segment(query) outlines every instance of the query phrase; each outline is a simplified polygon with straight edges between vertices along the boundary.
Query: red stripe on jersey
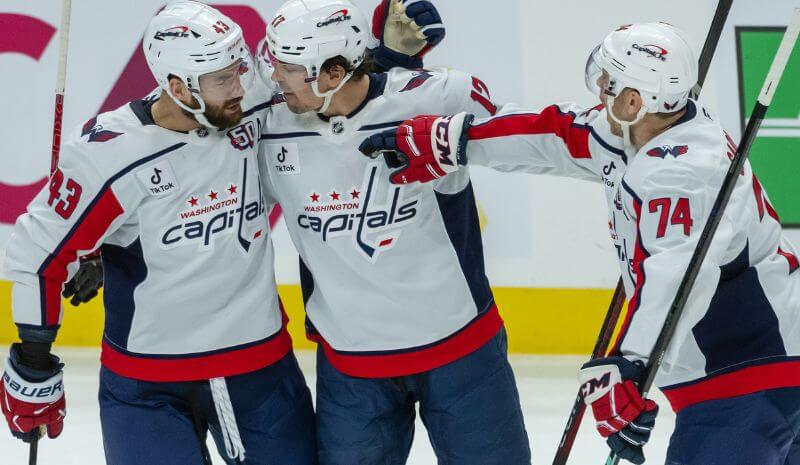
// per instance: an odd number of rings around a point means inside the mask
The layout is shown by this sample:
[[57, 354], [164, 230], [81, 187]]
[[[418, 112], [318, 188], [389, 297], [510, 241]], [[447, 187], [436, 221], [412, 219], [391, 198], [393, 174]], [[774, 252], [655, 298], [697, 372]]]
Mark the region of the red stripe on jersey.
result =
[[104, 340], [102, 345], [101, 364], [118, 375], [139, 380], [153, 382], [174, 382], [204, 380], [213, 378], [238, 375], [255, 371], [275, 363], [289, 353], [292, 348], [291, 338], [283, 325], [278, 333], [260, 344], [236, 350], [203, 356], [179, 358], [157, 358], [140, 355], [133, 356], [121, 352]]
[[418, 350], [410, 349], [406, 352], [382, 354], [378, 353], [360, 354], [352, 352], [337, 352], [319, 334], [309, 334], [308, 339], [320, 343], [327, 358], [336, 369], [345, 374], [353, 377], [378, 378], [402, 376], [429, 371], [457, 360], [479, 349], [495, 336], [503, 326], [503, 322], [498, 312], [497, 307], [493, 305], [491, 309], [451, 336], [439, 342]]
[[632, 267], [636, 277], [636, 283], [634, 292], [629, 300], [627, 313], [616, 340], [613, 345], [610, 354], [619, 354], [621, 349], [621, 345], [626, 335], [633, 318], [640, 304], [641, 294], [646, 278], [643, 266], [643, 262], [649, 255], [644, 248], [641, 241], [641, 231], [640, 227], [641, 215], [641, 204], [634, 199], [633, 205], [637, 218], [637, 237], [636, 239]]
[[44, 285], [43, 305], [45, 306], [45, 320], [42, 324], [48, 326], [54, 326], [58, 324], [61, 308], [61, 295], [62, 285], [68, 278], [67, 266], [76, 260], [78, 250], [93, 250], [99, 240], [108, 229], [113, 221], [121, 215], [124, 211], [120, 203], [110, 188], [105, 190], [91, 208], [81, 216], [78, 223], [71, 231], [68, 237], [51, 255], [50, 261], [40, 274]]
[[749, 394], [764, 390], [791, 387], [800, 387], [800, 361], [785, 361], [746, 367], [736, 371], [703, 379], [689, 385], [673, 388], [665, 388], [661, 390], [670, 402], [672, 408], [676, 413], [685, 408], [700, 402], [722, 399]]
[[788, 261], [789, 265], [789, 274], [790, 274], [797, 270], [800, 266], [800, 262], [797, 257], [791, 253], [784, 251], [780, 246], [777, 251], [777, 253], [782, 256]]
[[589, 141], [590, 129], [586, 126], [577, 125], [574, 123], [576, 115], [572, 113], [562, 113], [558, 107], [554, 105], [546, 108], [539, 114], [514, 114], [500, 116], [489, 120], [482, 124], [473, 126], [468, 130], [469, 140], [476, 140], [518, 135], [530, 135], [553, 134], [562, 139], [566, 145], [569, 152], [573, 158], [592, 158], [589, 149]]

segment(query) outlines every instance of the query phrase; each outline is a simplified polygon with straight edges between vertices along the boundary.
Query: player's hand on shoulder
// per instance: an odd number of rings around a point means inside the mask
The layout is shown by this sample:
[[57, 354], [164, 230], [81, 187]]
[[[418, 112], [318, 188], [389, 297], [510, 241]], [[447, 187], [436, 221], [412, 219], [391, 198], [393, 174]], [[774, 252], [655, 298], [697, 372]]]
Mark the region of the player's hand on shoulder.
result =
[[459, 165], [466, 165], [466, 153], [467, 133], [474, 116], [465, 112], [450, 116], [422, 115], [405, 121], [396, 129], [390, 129], [371, 135], [360, 144], [359, 150], [367, 156], [375, 158], [382, 154], [390, 168], [398, 168], [390, 176], [390, 181], [394, 184], [406, 184], [414, 182], [428, 182], [442, 177], [459, 169]]
[[83, 303], [87, 303], [97, 296], [99, 290], [103, 285], [103, 270], [102, 261], [99, 253], [94, 253], [80, 258], [80, 268], [70, 281], [65, 284], [62, 294], [64, 298], [70, 298], [71, 305], [77, 306]]
[[421, 68], [423, 64], [423, 57], [445, 37], [445, 29], [438, 11], [433, 3], [428, 0], [381, 0], [373, 14], [372, 29], [373, 35], [380, 44], [371, 50], [373, 58], [376, 64], [385, 69], [396, 67], [411, 69]]
[[616, 455], [635, 464], [644, 464], [643, 447], [650, 437], [658, 411], [658, 406], [651, 400], [642, 398], [637, 386], [643, 376], [644, 366], [640, 361], [632, 362], [623, 357], [608, 357], [593, 360], [583, 365], [580, 371], [581, 392], [587, 405], [591, 406], [599, 433], [607, 439], [607, 443]]
[[23, 363], [22, 343], [14, 343], [11, 348], [0, 384], [0, 402], [3, 414], [13, 435], [26, 442], [31, 442], [34, 437], [40, 435], [45, 429], [50, 438], [56, 438], [63, 431], [63, 422], [66, 412], [62, 373], [63, 365], [56, 356], [49, 354], [49, 349], [44, 353], [29, 356], [40, 361], [41, 366], [31, 367], [30, 361]]

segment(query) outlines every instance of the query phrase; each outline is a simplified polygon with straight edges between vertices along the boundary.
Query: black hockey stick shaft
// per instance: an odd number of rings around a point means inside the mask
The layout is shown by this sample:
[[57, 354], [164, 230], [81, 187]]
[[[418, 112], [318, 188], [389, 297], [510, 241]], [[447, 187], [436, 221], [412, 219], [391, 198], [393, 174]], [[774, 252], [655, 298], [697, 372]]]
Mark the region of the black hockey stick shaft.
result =
[[[692, 98], [698, 98], [707, 75], [720, 37], [734, 0], [720, 0], [715, 11], [698, 63], [698, 82], [692, 90]], [[605, 320], [602, 326], [592, 355], [592, 359], [605, 356], [611, 341], [618, 318], [625, 300], [625, 296], [622, 278], [620, 277]], [[552, 465], [566, 465], [586, 408], [581, 392], [579, 391], [575, 400]]]
[[[800, 32], [800, 7], [795, 10], [781, 42], [756, 103], [721, 187], [675, 296], [667, 313], [663, 327], [655, 343], [646, 367], [644, 380], [638, 387], [644, 398], [647, 396], [672, 338], [716, 231], [743, 167], [760, 126], [765, 116]], [[606, 461], [607, 465], [618, 464], [619, 458], [612, 452]]]
[[[625, 301], [625, 293], [623, 281], [619, 279], [604, 320], [597, 340], [594, 347], [591, 358], [593, 359], [605, 356], [620, 314]], [[579, 391], [574, 402], [553, 463], [560, 465], [566, 464], [586, 409], [581, 392]]]
[[720, 0], [718, 4], [711, 23], [705, 42], [700, 55], [698, 71], [698, 80], [696, 84], [693, 88], [690, 95], [692, 99], [697, 99], [699, 96], [705, 81], [718, 43], [725, 25], [729, 13], [732, 6], [733, 0]]
[[29, 458], [28, 465], [37, 465], [38, 451], [39, 434], [35, 434], [31, 440], [29, 450]]

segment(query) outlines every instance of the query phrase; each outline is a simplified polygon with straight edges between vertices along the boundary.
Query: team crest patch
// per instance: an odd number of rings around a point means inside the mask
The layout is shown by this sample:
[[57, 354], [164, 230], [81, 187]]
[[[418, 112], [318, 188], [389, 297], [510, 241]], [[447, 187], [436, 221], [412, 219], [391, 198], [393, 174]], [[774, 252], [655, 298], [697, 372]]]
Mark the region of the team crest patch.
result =
[[651, 149], [646, 152], [649, 156], [653, 157], [664, 158], [668, 155], [671, 155], [676, 158], [687, 153], [688, 151], [688, 145], [684, 145], [672, 146], [665, 145], [665, 146], [658, 147]]
[[401, 92], [407, 91], [415, 89], [419, 87], [426, 81], [434, 75], [428, 72], [423, 70], [418, 72], [413, 73], [413, 77], [409, 81], [400, 91]]
[[82, 128], [81, 136], [89, 136], [88, 142], [105, 142], [115, 138], [123, 134], [123, 133], [103, 129], [103, 126], [97, 123], [97, 117], [93, 117], [84, 124]]

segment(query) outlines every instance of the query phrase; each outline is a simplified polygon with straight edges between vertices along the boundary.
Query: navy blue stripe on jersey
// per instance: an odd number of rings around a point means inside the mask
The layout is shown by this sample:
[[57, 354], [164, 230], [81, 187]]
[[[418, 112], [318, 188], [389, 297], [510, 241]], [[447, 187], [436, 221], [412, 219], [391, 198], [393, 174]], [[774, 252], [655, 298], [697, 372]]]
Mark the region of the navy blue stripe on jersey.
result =
[[365, 125], [359, 128], [358, 131], [368, 131], [396, 127], [403, 123], [402, 119], [401, 121], [396, 121], [390, 122]]
[[130, 108], [134, 114], [144, 126], [151, 125], [155, 125], [152, 115], [152, 104], [159, 99], [155, 98], [149, 98], [151, 99], [136, 100], [129, 103]]
[[686, 110], [684, 114], [672, 125], [673, 128], [679, 125], [690, 121], [696, 117], [697, 113], [697, 108], [695, 104], [692, 100], [688, 100], [685, 108]]
[[275, 100], [271, 100], [259, 104], [243, 112], [243, 118], [249, 116], [255, 112], [265, 109], [274, 105], [276, 101]]
[[600, 137], [597, 133], [593, 127], [589, 126], [590, 133], [599, 144], [608, 151], [617, 155], [621, 157], [623, 162], [627, 165], [627, 157], [624, 150], [619, 149], [612, 146]]
[[749, 243], [735, 260], [721, 268], [721, 277], [716, 291], [705, 314], [692, 330], [698, 346], [705, 358], [705, 372], [711, 373], [726, 367], [740, 364], [749, 360], [787, 355], [781, 334], [778, 319], [760, 283], [757, 270], [749, 265]]
[[183, 142], [173, 145], [153, 154], [140, 159], [121, 170], [109, 178], [98, 191], [98, 192], [66, 235], [55, 249], [45, 260], [37, 271], [39, 275], [47, 268], [52, 260], [59, 254], [61, 249], [67, 242], [100, 199], [106, 191], [110, 188], [111, 184], [126, 174], [140, 166], [163, 156], [186, 145], [186, 143]]
[[47, 313], [45, 293], [46, 289], [45, 281], [43, 274], [50, 264], [61, 252], [63, 248], [88, 216], [107, 190], [109, 189], [112, 183], [132, 170], [144, 164], [156, 159], [182, 147], [187, 144], [182, 142], [171, 146], [153, 154], [143, 158], [133, 163], [112, 176], [106, 181], [75, 223], [53, 251], [48, 255], [36, 272], [39, 276], [40, 296], [40, 308], [43, 325], [47, 320]]
[[[623, 323], [616, 341], [611, 351], [612, 354], [620, 354], [621, 347], [625, 339], [636, 312], [641, 304], [644, 287], [646, 280], [646, 275], [644, 263], [651, 254], [644, 246], [638, 226], [641, 219], [641, 211], [643, 203], [641, 199], [623, 179], [620, 183], [632, 198], [638, 208], [637, 215], [637, 233], [634, 256], [633, 272], [637, 274], [634, 284], [635, 286], [634, 296], [630, 296], [628, 312]], [[636, 268], [637, 251], [641, 253], [641, 259], [638, 271]], [[631, 265], [625, 265], [630, 270]], [[634, 303], [633, 299], [636, 299]]]
[[452, 194], [435, 193], [440, 213], [451, 244], [455, 251], [479, 314], [483, 313], [490, 309], [494, 301], [488, 279], [485, 273], [483, 250], [478, 214], [471, 181], [462, 191]]
[[299, 259], [299, 267], [300, 281], [304, 305], [307, 304], [315, 288], [314, 278], [309, 268], [305, 264], [301, 257]]
[[248, 343], [238, 345], [210, 351], [189, 353], [185, 354], [144, 354], [131, 352], [124, 348], [120, 347], [104, 335], [103, 341], [112, 346], [114, 350], [122, 354], [130, 357], [146, 359], [171, 360], [182, 360], [203, 357], [237, 351], [264, 344], [286, 334], [285, 329], [281, 328], [277, 331], [268, 337]]
[[321, 136], [321, 134], [317, 132], [291, 132], [287, 133], [267, 133], [261, 134], [260, 139], [261, 140], [285, 139], [305, 137], [314, 136]]
[[104, 282], [105, 331], [105, 337], [114, 343], [118, 347], [126, 347], [136, 307], [134, 299], [134, 293], [137, 287], [146, 279], [148, 272], [139, 237], [127, 247], [105, 244], [101, 248], [101, 257], [103, 262]]

